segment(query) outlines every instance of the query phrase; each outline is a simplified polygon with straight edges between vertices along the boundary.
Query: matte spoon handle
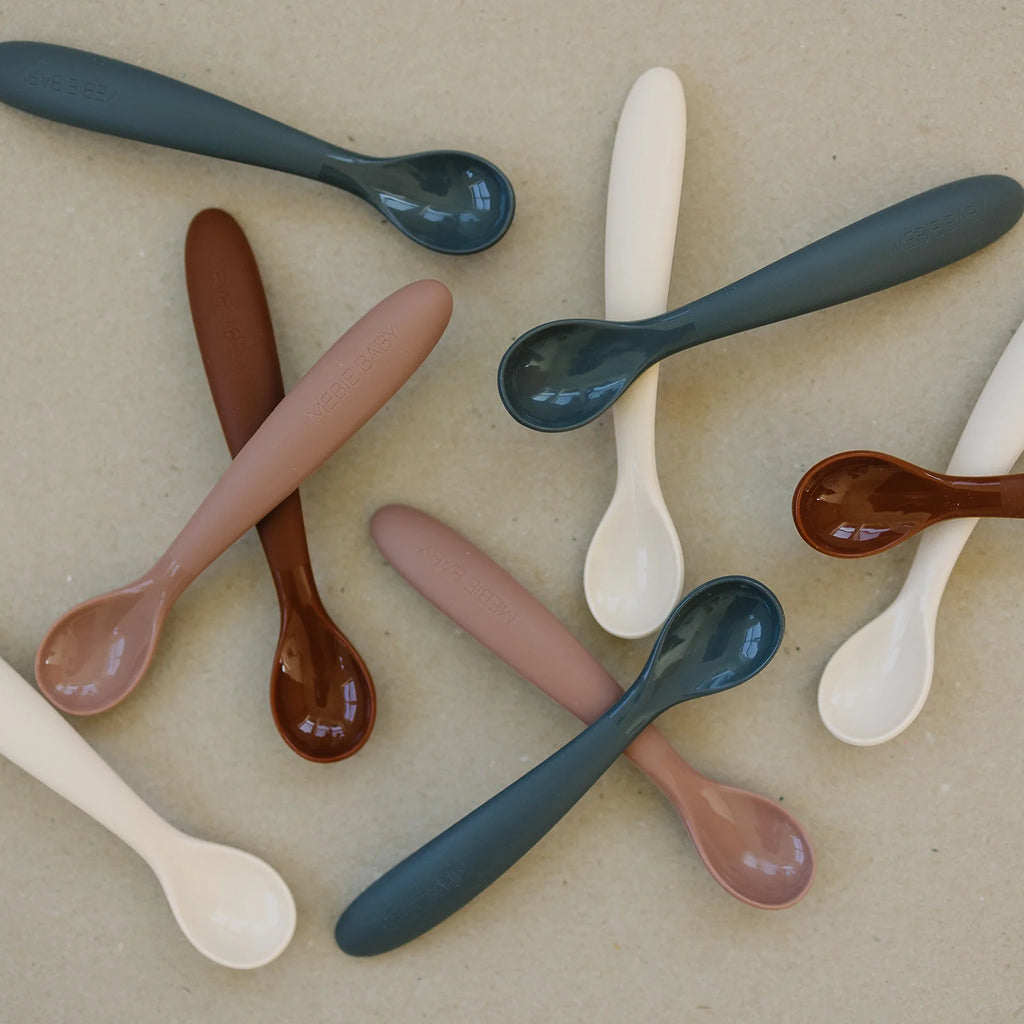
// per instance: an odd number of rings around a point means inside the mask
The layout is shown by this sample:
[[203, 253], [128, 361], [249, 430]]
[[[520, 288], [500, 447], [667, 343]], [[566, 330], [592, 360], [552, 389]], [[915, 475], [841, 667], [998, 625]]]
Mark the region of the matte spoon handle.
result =
[[[391, 564], [413, 587], [494, 654], [584, 722], [591, 723], [623, 696], [621, 687], [574, 635], [532, 594], [499, 565], [451, 528], [423, 512], [401, 504], [381, 507], [371, 519], [371, 537]], [[697, 774], [652, 724], [624, 751], [668, 796], [685, 822], [685, 782]]]
[[424, 360], [446, 328], [452, 309], [451, 294], [443, 284], [429, 280], [407, 285], [377, 305], [340, 338], [280, 402], [238, 454], [157, 565], [166, 571], [177, 593], [264, 515], [277, 505], [388, 401]]
[[425, 933], [472, 900], [528, 852], [575, 804], [614, 761], [631, 739], [619, 723], [616, 712], [631, 699], [625, 695], [621, 702], [556, 753], [394, 867], [353, 901], [337, 921], [335, 936], [340, 949], [351, 955], [364, 956], [387, 952]]
[[[284, 397], [285, 393], [268, 305], [256, 260], [240, 225], [224, 210], [208, 209], [196, 215], [188, 230], [185, 246], [185, 265], [188, 294], [197, 340], [217, 414], [232, 457], [236, 455]], [[293, 492], [257, 524], [257, 530], [276, 583], [280, 574], [303, 570], [313, 579], [298, 490]]]
[[[213, 94], [137, 66], [76, 49], [38, 42], [12, 41], [0, 43], [0, 101], [37, 116], [92, 131], [319, 179], [328, 154], [344, 153], [330, 144]], [[335, 179], [334, 183], [355, 192], [351, 185]]]
[[1024, 192], [1014, 179], [1000, 175], [979, 175], [950, 183], [911, 197], [837, 231], [720, 290], [659, 319], [655, 329], [663, 338], [655, 359], [701, 343], [835, 305], [913, 279], [957, 261], [993, 242], [1017, 222], [1024, 207]]
[[7, 663], [0, 659], [0, 754], [86, 813], [121, 839], [151, 864], [155, 863], [157, 840], [178, 832], [146, 804], [55, 709]]

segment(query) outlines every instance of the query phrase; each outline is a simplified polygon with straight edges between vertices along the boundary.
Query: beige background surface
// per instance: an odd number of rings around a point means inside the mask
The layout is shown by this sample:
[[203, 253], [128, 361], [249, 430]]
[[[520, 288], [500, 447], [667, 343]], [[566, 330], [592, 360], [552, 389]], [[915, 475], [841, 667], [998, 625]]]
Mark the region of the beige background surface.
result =
[[204, 961], [180, 935], [148, 867], [106, 832], [5, 761], [0, 773], [0, 1022], [425, 1021], [1012, 1021], [1023, 1016], [1022, 949], [1024, 546], [1020, 523], [982, 523], [967, 549], [942, 604], [934, 692], [914, 727], [882, 748], [853, 749], [833, 740], [816, 718], [816, 682], [833, 649], [895, 597], [914, 546], [856, 564], [824, 559], [799, 542], [788, 517], [791, 489], [807, 465], [842, 448], [875, 447], [942, 469], [985, 379], [1024, 314], [1024, 227], [968, 261], [897, 290], [689, 352], [664, 364], [658, 426], [663, 490], [684, 542], [690, 585], [729, 571], [758, 576], [779, 593], [789, 615], [785, 649], [761, 677], [736, 691], [668, 713], [662, 727], [702, 771], [782, 800], [812, 834], [820, 867], [814, 888], [797, 907], [773, 915], [738, 904], [709, 879], [666, 801], [629, 764], [618, 764], [565, 822], [483, 898], [415, 944], [369, 962], [347, 959], [332, 943], [335, 916], [371, 879], [574, 735], [577, 723], [440, 616], [387, 566], [368, 538], [367, 517], [383, 502], [406, 501], [438, 515], [510, 568], [626, 683], [642, 665], [648, 643], [612, 640], [591, 620], [580, 589], [584, 552], [612, 490], [614, 462], [610, 420], [560, 437], [529, 433], [506, 416], [493, 385], [498, 357], [521, 330], [560, 315], [601, 315], [604, 194], [617, 114], [635, 77], [657, 63], [676, 70], [688, 94], [689, 140], [671, 300], [679, 305], [904, 196], [974, 172], [1024, 173], [1024, 8], [1000, 2], [628, 2], [136, 3], [98, 1], [2, 4], [0, 36], [74, 44], [173, 75], [342, 144], [379, 155], [448, 145], [482, 152], [503, 166], [518, 188], [518, 220], [499, 247], [472, 258], [445, 258], [417, 249], [360, 202], [312, 182], [76, 131], [0, 108], [0, 289], [3, 317], [0, 651], [26, 675], [44, 628], [71, 604], [128, 580], [154, 561], [221, 473], [227, 459], [192, 334], [181, 263], [186, 225], [203, 206], [222, 205], [243, 223], [264, 273], [288, 385], [364, 310], [404, 282], [432, 275], [452, 287], [456, 310], [445, 339], [411, 383], [303, 488], [311, 548], [326, 604], [374, 670], [380, 702], [376, 733], [356, 759], [327, 768], [301, 762], [277, 739], [265, 697], [278, 620], [274, 593], [253, 532], [236, 545], [179, 601], [146, 684], [118, 710], [76, 726], [159, 811], [190, 832], [246, 847], [275, 864], [292, 885], [301, 915], [293, 945], [269, 968], [239, 975]]

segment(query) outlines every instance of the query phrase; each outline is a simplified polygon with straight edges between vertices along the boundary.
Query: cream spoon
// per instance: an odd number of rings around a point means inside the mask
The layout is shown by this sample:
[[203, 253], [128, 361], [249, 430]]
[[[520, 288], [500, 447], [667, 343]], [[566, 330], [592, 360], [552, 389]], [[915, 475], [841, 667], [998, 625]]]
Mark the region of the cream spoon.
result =
[[6, 663], [0, 659], [0, 754], [99, 822], [138, 853], [154, 871], [182, 933], [203, 955], [223, 966], [240, 969], [261, 967], [278, 956], [289, 945], [296, 923], [296, 906], [287, 885], [274, 869], [248, 852], [191, 837], [170, 825], [145, 804], [58, 712]]
[[[666, 312], [684, 165], [686, 126], [685, 98], [679, 78], [670, 69], [658, 67], [645, 72], [633, 85], [621, 113], [612, 154], [607, 201], [605, 245], [605, 313], [608, 320], [636, 320]], [[658, 630], [682, 594], [684, 570], [683, 550], [662, 494], [656, 466], [655, 423], [659, 368], [657, 363], [639, 377], [613, 407], [618, 477], [612, 499], [594, 534], [584, 565], [585, 598], [597, 622], [609, 633], [624, 638], [640, 638]]]

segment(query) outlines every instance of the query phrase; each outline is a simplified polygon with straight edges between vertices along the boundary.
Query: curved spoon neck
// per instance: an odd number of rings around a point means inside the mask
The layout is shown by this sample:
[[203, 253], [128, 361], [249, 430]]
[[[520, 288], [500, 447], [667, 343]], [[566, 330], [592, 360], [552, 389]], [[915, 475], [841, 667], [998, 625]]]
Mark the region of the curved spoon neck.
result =
[[623, 695], [598, 721], [606, 720], [612, 726], [621, 731], [630, 743], [638, 737], [640, 733], [658, 717], [661, 709], [655, 710], [650, 707], [650, 684], [644, 675], [623, 694]]
[[930, 602], [937, 608], [946, 584], [959, 556], [978, 522], [977, 517], [956, 519], [938, 523], [921, 534], [919, 545], [898, 598], [917, 601], [926, 607]]
[[619, 475], [645, 478], [656, 477], [656, 406], [658, 379], [658, 368], [654, 366], [641, 374], [613, 406], [613, 419]]
[[327, 146], [317, 177], [317, 180], [348, 192], [364, 199], [370, 199], [372, 194], [362, 182], [361, 176], [369, 158], [334, 146]]
[[177, 599], [202, 570], [197, 570], [190, 564], [185, 552], [176, 550], [177, 541], [137, 583], [145, 583], [158, 588], [161, 593], [164, 604], [168, 606]]
[[282, 606], [309, 606], [322, 607], [322, 602], [315, 583], [311, 568], [308, 564], [299, 564], [286, 567], [272, 567], [272, 577]]

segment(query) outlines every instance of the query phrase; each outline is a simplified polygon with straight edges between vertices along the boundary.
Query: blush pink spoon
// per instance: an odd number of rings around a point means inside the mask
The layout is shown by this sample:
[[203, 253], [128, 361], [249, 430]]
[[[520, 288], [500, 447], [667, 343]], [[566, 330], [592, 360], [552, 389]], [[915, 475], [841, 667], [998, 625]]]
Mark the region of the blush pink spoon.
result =
[[268, 417], [242, 449], [172, 544], [148, 572], [123, 588], [92, 599], [70, 610], [51, 627], [37, 651], [35, 670], [40, 689], [55, 706], [70, 714], [88, 715], [110, 709], [131, 693], [148, 668], [168, 611], [186, 587], [229, 546], [284, 499], [366, 421], [403, 385], [430, 352], [447, 326], [452, 307], [450, 291], [437, 281], [422, 281], [404, 287], [374, 307], [327, 351]]
[[[270, 684], [270, 705], [281, 738], [299, 755], [316, 763], [331, 763], [348, 757], [363, 747], [375, 723], [376, 699], [371, 677], [358, 651], [330, 618], [318, 594], [310, 559], [299, 492], [294, 491], [256, 526], [271, 571], [280, 607], [280, 628]], [[231, 455], [235, 456], [284, 397], [284, 387], [269, 310], [256, 260], [240, 225], [224, 210], [208, 209], [197, 214], [190, 225], [185, 244], [186, 281], [198, 345], [217, 412]]]
[[[371, 522], [371, 535], [386, 558], [411, 585], [467, 632], [582, 720], [591, 723], [622, 696], [622, 689], [565, 626], [514, 578], [465, 539], [429, 515], [407, 506], [390, 504], [376, 511]], [[655, 727], [649, 726], [625, 752], [665, 794], [682, 819], [706, 868], [725, 890], [747, 904], [764, 909], [782, 909], [798, 902], [813, 882], [815, 863], [811, 845], [801, 826], [776, 803], [760, 795], [708, 779], [687, 763]]]

